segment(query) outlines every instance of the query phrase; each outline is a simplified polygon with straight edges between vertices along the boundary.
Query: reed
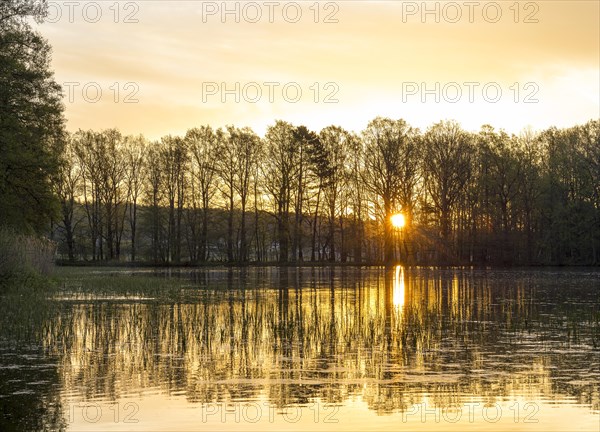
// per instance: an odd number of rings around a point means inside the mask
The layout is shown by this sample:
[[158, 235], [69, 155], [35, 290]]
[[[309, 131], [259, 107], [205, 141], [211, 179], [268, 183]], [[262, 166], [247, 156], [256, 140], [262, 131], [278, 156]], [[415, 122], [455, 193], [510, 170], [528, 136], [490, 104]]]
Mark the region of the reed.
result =
[[11, 229], [2, 227], [0, 230], [0, 286], [15, 285], [21, 285], [51, 274], [54, 268], [54, 261], [56, 249], [56, 244], [47, 238], [18, 233]]

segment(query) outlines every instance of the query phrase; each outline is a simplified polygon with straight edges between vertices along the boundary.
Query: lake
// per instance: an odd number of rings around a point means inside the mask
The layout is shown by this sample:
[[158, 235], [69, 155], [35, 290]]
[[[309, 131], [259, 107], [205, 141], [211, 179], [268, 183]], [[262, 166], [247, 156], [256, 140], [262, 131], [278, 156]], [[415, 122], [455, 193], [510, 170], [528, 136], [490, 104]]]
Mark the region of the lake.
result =
[[0, 295], [0, 430], [424, 430], [532, 430], [600, 430], [600, 269], [529, 269], [505, 270], [406, 268], [400, 266], [386, 269], [343, 267], [215, 269], [188, 270], [58, 269], [61, 285], [46, 292], [22, 295], [13, 293]]

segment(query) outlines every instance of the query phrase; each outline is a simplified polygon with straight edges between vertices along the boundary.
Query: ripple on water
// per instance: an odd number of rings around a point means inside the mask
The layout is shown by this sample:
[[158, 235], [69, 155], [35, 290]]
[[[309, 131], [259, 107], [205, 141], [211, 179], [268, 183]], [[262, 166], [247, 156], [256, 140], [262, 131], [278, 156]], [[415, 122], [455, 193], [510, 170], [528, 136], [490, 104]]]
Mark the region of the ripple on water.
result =
[[31, 389], [23, 389], [12, 392], [11, 394], [16, 396], [21, 395], [31, 395], [35, 394], [35, 390]]

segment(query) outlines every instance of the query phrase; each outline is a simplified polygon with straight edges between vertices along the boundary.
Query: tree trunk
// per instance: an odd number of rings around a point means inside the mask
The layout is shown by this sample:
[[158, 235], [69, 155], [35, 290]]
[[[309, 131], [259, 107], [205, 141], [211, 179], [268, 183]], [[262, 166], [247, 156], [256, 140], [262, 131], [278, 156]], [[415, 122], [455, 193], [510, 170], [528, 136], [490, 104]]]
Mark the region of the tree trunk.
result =
[[319, 204], [320, 204], [321, 185], [319, 185], [315, 210], [315, 214], [313, 220], [312, 239], [311, 256], [311, 260], [313, 263], [316, 259], [316, 241], [317, 229]]
[[234, 191], [230, 190], [229, 199], [229, 209], [228, 220], [227, 243], [227, 258], [230, 263], [234, 261], [233, 248], [233, 208], [234, 204], [233, 199], [233, 192]]
[[392, 214], [391, 203], [389, 200], [385, 200], [384, 203], [385, 216], [384, 225], [384, 260], [386, 265], [391, 265], [394, 261], [394, 253], [393, 230], [391, 219]]
[[247, 260], [246, 229], [246, 208], [245, 197], [242, 201], [241, 211], [240, 242], [240, 248], [239, 261], [244, 264]]

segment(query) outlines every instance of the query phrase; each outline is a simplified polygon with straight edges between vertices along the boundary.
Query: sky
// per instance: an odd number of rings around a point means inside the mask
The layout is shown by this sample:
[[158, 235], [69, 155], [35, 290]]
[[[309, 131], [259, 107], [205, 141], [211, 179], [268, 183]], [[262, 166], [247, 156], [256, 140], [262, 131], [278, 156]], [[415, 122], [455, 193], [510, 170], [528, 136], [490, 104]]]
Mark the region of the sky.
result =
[[550, 126], [567, 127], [600, 117], [600, 10], [598, 1], [459, 1], [455, 2], [365, 1], [309, 1], [221, 2], [149, 0], [143, 1], [50, 2], [49, 17], [38, 28], [54, 48], [52, 64], [56, 80], [64, 89], [68, 130], [117, 128], [127, 134], [143, 134], [150, 139], [185, 133], [187, 129], [203, 125], [251, 127], [261, 135], [277, 118], [316, 130], [334, 124], [359, 133], [376, 115], [403, 119], [423, 130], [439, 120], [455, 119], [466, 129], [476, 131], [485, 123], [515, 134], [528, 127], [538, 131]]

